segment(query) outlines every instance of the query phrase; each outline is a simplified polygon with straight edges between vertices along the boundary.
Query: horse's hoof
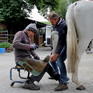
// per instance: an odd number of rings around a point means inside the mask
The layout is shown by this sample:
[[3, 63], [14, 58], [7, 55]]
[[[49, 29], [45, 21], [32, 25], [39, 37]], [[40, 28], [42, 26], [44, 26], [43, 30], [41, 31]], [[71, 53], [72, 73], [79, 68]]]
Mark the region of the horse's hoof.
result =
[[75, 89], [79, 90], [85, 90], [86, 88], [82, 85], [81, 85]]

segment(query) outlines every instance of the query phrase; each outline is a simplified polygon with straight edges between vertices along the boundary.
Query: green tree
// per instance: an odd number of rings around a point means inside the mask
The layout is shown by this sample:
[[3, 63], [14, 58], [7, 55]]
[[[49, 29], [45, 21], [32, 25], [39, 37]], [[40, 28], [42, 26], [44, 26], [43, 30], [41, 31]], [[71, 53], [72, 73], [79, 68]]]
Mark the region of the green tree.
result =
[[59, 7], [58, 9], [55, 9], [55, 12], [59, 14], [59, 16], [63, 19], [65, 19], [66, 11], [67, 11], [68, 1], [66, 0], [60, 0], [59, 4], [60, 2]]
[[59, 8], [54, 10], [57, 14], [58, 13], [61, 18], [65, 20], [65, 18], [67, 10], [68, 5], [76, 1], [79, 1], [77, 0], [60, 0], [59, 4]]
[[35, 7], [33, 6], [37, 6], [37, 8], [39, 11], [39, 12], [43, 14], [44, 17], [46, 15], [48, 10], [46, 9], [49, 8], [52, 10], [54, 10], [54, 8], [58, 8], [59, 2], [61, 0], [0, 0], [0, 22], [2, 22], [8, 24], [10, 21], [11, 24], [17, 22], [15, 23], [20, 22], [21, 19], [24, 18], [28, 17], [29, 15], [27, 14], [31, 12], [31, 10]]

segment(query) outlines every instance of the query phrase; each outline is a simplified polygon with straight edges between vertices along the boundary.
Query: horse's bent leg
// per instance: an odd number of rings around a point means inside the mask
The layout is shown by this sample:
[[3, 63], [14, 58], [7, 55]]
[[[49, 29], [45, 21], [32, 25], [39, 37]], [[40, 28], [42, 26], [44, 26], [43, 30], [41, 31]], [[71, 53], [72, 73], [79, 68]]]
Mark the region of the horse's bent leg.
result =
[[53, 47], [53, 55], [55, 53], [58, 42], [59, 38], [58, 33], [57, 31], [53, 31], [51, 34]]

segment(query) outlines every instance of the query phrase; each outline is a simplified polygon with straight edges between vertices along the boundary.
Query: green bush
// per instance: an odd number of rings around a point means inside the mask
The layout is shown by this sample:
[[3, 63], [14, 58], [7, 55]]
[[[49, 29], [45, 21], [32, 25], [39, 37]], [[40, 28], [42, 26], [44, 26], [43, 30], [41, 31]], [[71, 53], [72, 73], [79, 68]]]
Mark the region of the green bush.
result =
[[3, 41], [5, 42], [0, 43], [0, 48], [9, 48], [10, 47], [10, 43]]

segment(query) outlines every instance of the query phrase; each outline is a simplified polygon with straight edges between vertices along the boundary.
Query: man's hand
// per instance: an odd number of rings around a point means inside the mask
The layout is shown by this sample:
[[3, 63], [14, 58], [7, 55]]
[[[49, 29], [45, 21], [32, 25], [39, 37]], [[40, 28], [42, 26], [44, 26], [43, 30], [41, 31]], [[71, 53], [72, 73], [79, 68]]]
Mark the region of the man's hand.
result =
[[32, 50], [36, 50], [34, 49], [38, 48], [38, 45], [34, 45], [36, 44], [32, 45], [34, 44], [30, 45], [30, 49]]
[[50, 57], [51, 62], [53, 62], [57, 60], [58, 56], [59, 55], [55, 53], [54, 55]]

